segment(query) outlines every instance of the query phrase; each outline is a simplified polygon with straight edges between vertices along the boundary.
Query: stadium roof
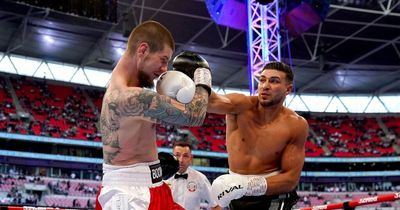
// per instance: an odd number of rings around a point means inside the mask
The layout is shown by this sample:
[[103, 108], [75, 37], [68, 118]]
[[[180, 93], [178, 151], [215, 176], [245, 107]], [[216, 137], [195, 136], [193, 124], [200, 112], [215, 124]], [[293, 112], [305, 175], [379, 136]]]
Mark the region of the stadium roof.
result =
[[[247, 49], [246, 32], [215, 24], [209, 14], [204, 0], [118, 0], [117, 23], [96, 20], [28, 5], [14, 1], [2, 0], [0, 4], [0, 51], [54, 61], [112, 70], [118, 60], [119, 52], [125, 48], [127, 38], [122, 34], [142, 21], [152, 19], [160, 22], [170, 29], [177, 43], [177, 53], [183, 50], [196, 52], [204, 56], [209, 62], [212, 68], [214, 85], [224, 88], [248, 89], [247, 62]], [[371, 94], [400, 93], [400, 0], [353, 1], [347, 0], [332, 0], [325, 22], [314, 27], [297, 37], [283, 37], [282, 46], [283, 61], [288, 62], [288, 46], [290, 46], [292, 62], [296, 76], [295, 85], [296, 93], [366, 93]], [[351, 2], [364, 2], [362, 6]]]

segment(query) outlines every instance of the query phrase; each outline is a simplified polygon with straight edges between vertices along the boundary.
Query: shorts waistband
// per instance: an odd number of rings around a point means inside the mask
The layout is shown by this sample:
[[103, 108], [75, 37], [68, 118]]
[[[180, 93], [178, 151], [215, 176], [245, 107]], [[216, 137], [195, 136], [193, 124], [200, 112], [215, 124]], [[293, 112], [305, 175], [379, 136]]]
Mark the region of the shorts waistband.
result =
[[298, 198], [298, 196], [296, 190], [293, 190], [293, 191], [285, 193], [283, 193], [275, 195], [270, 195], [252, 196], [244, 196], [238, 199], [238, 200], [251, 201], [268, 200], [276, 200], [289, 199], [293, 199], [297, 200]]
[[159, 159], [157, 161], [141, 163], [125, 166], [119, 166], [111, 165], [103, 163], [103, 175], [102, 186], [118, 186], [120, 185], [125, 186], [129, 185], [134, 186], [145, 186], [152, 187], [159, 186], [163, 183], [162, 180], [162, 171]]
[[244, 175], [246, 174], [241, 174], [233, 172], [234, 171], [229, 170], [229, 174], [238, 175], [246, 177], [268, 177], [280, 174], [280, 170], [269, 172], [271, 173], [257, 174], [253, 174], [247, 175], [249, 174]]

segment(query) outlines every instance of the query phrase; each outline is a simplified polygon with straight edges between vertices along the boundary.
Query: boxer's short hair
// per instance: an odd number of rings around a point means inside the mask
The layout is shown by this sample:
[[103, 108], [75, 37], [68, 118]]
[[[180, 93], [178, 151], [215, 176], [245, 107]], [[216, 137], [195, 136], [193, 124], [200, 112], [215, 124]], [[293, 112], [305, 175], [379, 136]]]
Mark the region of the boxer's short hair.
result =
[[174, 52], [175, 48], [175, 43], [171, 33], [170, 33], [168, 29], [161, 24], [155, 21], [145, 21], [133, 29], [129, 37], [127, 45], [127, 50], [128, 54], [134, 54], [140, 43], [144, 42], [148, 44], [151, 52], [155, 52], [162, 51], [166, 45], [170, 47]]
[[286, 72], [286, 79], [291, 83], [292, 83], [294, 79], [294, 75], [291, 68], [286, 64], [282, 62], [274, 61], [266, 64], [261, 72], [268, 69], [271, 69], [284, 72], [285, 74]]

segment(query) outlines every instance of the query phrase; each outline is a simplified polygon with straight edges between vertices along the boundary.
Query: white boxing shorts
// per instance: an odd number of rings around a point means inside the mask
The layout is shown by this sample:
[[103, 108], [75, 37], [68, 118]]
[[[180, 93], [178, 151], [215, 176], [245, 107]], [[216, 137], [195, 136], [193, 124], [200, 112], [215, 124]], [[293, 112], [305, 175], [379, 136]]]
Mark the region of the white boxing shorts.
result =
[[[169, 186], [162, 181], [162, 172], [159, 160], [152, 162], [142, 163], [126, 166], [112, 166], [114, 165], [103, 164], [103, 176], [102, 187], [98, 197], [98, 201], [103, 210], [159, 210], [163, 209], [170, 210], [179, 210], [184, 209], [174, 202]], [[99, 209], [96, 205], [96, 209]]]

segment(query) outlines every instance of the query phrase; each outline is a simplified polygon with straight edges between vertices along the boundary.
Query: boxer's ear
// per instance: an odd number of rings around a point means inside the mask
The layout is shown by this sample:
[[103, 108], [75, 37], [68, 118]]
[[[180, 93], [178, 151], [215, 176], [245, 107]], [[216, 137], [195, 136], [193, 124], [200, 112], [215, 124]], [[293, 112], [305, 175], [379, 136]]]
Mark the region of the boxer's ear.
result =
[[149, 43], [143, 42], [141, 42], [138, 47], [136, 52], [137, 52], [138, 55], [145, 55], [149, 54], [150, 50], [150, 48], [148, 44]]
[[285, 94], [287, 95], [291, 93], [293, 88], [293, 84], [292, 83], [288, 83], [286, 86], [286, 93]]

